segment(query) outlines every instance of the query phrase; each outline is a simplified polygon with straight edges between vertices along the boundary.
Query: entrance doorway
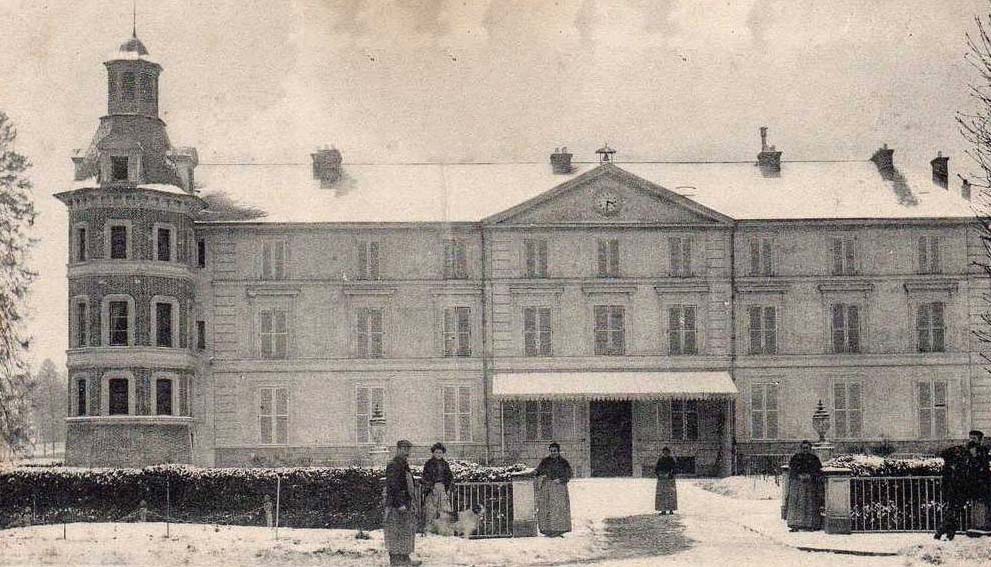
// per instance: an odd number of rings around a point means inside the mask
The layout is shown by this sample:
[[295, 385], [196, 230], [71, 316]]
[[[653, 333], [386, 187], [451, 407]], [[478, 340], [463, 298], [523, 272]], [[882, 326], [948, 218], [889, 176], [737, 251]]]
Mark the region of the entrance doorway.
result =
[[633, 475], [632, 450], [632, 401], [591, 401], [589, 413], [591, 477], [628, 477]]

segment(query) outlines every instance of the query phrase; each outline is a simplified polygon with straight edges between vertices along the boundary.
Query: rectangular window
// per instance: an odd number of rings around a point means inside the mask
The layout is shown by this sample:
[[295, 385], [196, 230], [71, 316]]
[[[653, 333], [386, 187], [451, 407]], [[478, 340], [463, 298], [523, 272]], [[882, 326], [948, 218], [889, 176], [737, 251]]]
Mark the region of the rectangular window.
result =
[[945, 304], [941, 302], [933, 302], [931, 303], [923, 303], [918, 306], [917, 321], [918, 352], [945, 352], [945, 321], [944, 316]]
[[167, 378], [160, 378], [156, 380], [156, 415], [172, 415], [173, 411], [172, 403], [173, 381]]
[[525, 277], [530, 278], [544, 278], [548, 277], [548, 255], [547, 240], [525, 239], [524, 244], [525, 270]]
[[75, 336], [74, 347], [84, 347], [88, 346], [89, 315], [88, 310], [88, 305], [85, 301], [81, 301], [76, 304], [76, 315]]
[[362, 241], [358, 243], [358, 279], [365, 280], [376, 280], [380, 279], [379, 242], [373, 241]]
[[553, 437], [553, 406], [551, 401], [539, 401], [531, 400], [525, 402], [525, 440], [531, 442], [551, 440]]
[[156, 346], [161, 347], [173, 347], [173, 322], [172, 317], [173, 305], [170, 303], [156, 303]]
[[206, 243], [204, 239], [198, 239], [197, 242], [197, 266], [200, 268], [206, 268]]
[[699, 423], [698, 400], [671, 400], [671, 435], [673, 440], [695, 441], [699, 439]]
[[83, 227], [78, 227], [76, 231], [76, 262], [85, 262], [88, 256], [87, 251], [87, 229]]
[[356, 315], [356, 353], [359, 358], [383, 358], [383, 314], [380, 308], [360, 308]]
[[468, 442], [472, 441], [471, 422], [471, 388], [467, 386], [443, 386], [443, 405], [444, 439], [448, 441]]
[[113, 181], [127, 181], [129, 178], [129, 158], [125, 156], [111, 156], [111, 175]]
[[470, 307], [454, 307], [445, 309], [444, 314], [444, 356], [449, 357], [471, 357]]
[[161, 228], [161, 227], [156, 230], [156, 244], [157, 250], [156, 257], [158, 261], [172, 261], [172, 230], [168, 228]]
[[748, 310], [749, 320], [750, 354], [776, 354], [776, 306], [751, 306]]
[[750, 265], [749, 276], [769, 276], [773, 275], [772, 239], [767, 237], [754, 237], [750, 239]]
[[356, 439], [358, 444], [366, 444], [372, 441], [369, 421], [376, 412], [376, 408], [385, 418], [385, 412], [384, 399], [385, 391], [384, 387], [371, 387], [361, 386], [356, 389]]
[[287, 359], [288, 336], [287, 311], [282, 309], [271, 309], [260, 312], [260, 325], [261, 357], [269, 359]]
[[598, 240], [597, 247], [597, 273], [598, 277], [607, 278], [613, 278], [620, 277], [620, 265], [619, 240], [615, 239]]
[[527, 307], [523, 309], [524, 329], [524, 356], [552, 356], [551, 335], [551, 309], [547, 307]]
[[941, 257], [940, 250], [940, 236], [932, 235], [927, 236], [920, 236], [918, 240], [918, 267], [919, 273], [926, 274], [935, 274], [942, 273]]
[[108, 381], [108, 392], [109, 396], [108, 401], [109, 411], [109, 415], [127, 415], [129, 412], [129, 381], [125, 378], [113, 378]]
[[692, 355], [698, 353], [697, 334], [697, 307], [692, 305], [671, 306], [668, 311], [669, 333], [669, 354], [676, 355]]
[[690, 277], [692, 274], [692, 239], [689, 237], [670, 237], [668, 240], [669, 246], [670, 268], [670, 272], [672, 276], [681, 277]]
[[860, 311], [858, 305], [842, 304], [833, 304], [831, 308], [832, 322], [832, 339], [833, 353], [861, 353], [860, 328]]
[[594, 351], [596, 355], [625, 355], [625, 306], [611, 305], [596, 305], [594, 309], [594, 336], [595, 340]]
[[260, 440], [262, 444], [271, 444], [284, 445], [288, 442], [288, 389], [279, 387], [260, 388], [259, 395], [260, 403], [259, 410]]
[[111, 301], [108, 308], [109, 314], [109, 346], [128, 346], [129, 330], [128, 302], [124, 301]]
[[262, 275], [263, 279], [284, 279], [286, 276], [287, 252], [287, 243], [284, 241], [268, 241], [263, 243]]
[[830, 238], [832, 254], [832, 275], [852, 275], [857, 273], [856, 260], [855, 239], [851, 238]]
[[948, 386], [946, 381], [938, 380], [917, 382], [919, 415], [919, 427], [920, 437], [924, 439], [945, 439], [947, 435], [947, 392]]
[[196, 334], [197, 332], [196, 341], [196, 348], [201, 351], [206, 350], [206, 332], [205, 321], [199, 320], [196, 323]]
[[76, 392], [77, 414], [79, 416], [84, 416], [88, 415], [87, 410], [87, 379], [77, 379], [76, 384]]
[[128, 227], [124, 225], [112, 225], [110, 228], [110, 259], [127, 259], [128, 243]]
[[751, 438], [756, 439], [778, 439], [779, 412], [778, 407], [778, 385], [774, 383], [757, 383], [752, 385], [751, 396]]
[[444, 275], [445, 279], [468, 279], [466, 250], [466, 246], [464, 242], [460, 240], [448, 240], [445, 244], [445, 260]]
[[834, 416], [835, 437], [840, 439], [849, 438], [859, 438], [862, 434], [863, 419], [862, 402], [862, 387], [860, 382], [852, 381], [836, 381], [833, 386]]

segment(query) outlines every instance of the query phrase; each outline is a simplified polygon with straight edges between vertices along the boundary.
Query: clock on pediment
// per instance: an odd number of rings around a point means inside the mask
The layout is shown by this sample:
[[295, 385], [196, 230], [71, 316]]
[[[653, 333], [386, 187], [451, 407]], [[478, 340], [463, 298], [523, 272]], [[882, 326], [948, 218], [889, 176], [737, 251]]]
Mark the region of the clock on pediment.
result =
[[610, 217], [619, 214], [622, 207], [622, 200], [619, 195], [611, 191], [606, 190], [595, 193], [594, 202], [594, 208], [599, 215]]

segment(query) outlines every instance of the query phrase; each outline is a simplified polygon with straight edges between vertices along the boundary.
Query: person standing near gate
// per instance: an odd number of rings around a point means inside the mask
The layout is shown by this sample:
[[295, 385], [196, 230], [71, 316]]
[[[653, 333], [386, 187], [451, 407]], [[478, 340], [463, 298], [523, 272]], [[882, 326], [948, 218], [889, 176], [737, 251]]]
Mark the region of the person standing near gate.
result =
[[787, 505], [787, 524], [791, 531], [807, 530], [812, 531], [820, 529], [822, 518], [820, 514], [820, 508], [822, 504], [821, 475], [822, 466], [820, 460], [812, 451], [812, 444], [807, 440], [802, 440], [799, 451], [789, 460], [789, 471]]
[[570, 464], [560, 453], [560, 445], [553, 441], [548, 448], [548, 456], [541, 460], [535, 472], [537, 492], [537, 511], [538, 527], [541, 533], [549, 537], [559, 537], [572, 530], [568, 484], [572, 476], [572, 469]]
[[943, 521], [937, 528], [933, 538], [939, 540], [944, 534], [949, 540], [953, 540], [959, 527], [959, 518], [971, 491], [968, 470], [969, 448], [965, 445], [958, 445], [946, 449], [940, 452], [943, 463], [941, 474], [942, 495], [945, 506], [943, 513]]
[[989, 452], [983, 441], [985, 435], [979, 430], [973, 430], [969, 432], [968, 451], [968, 475], [970, 479], [970, 499], [972, 503], [972, 530], [968, 531], [968, 535], [975, 536], [991, 535], [991, 492], [991, 470], [989, 462]]
[[450, 492], [453, 481], [453, 475], [450, 467], [444, 456], [446, 452], [446, 447], [438, 441], [431, 448], [432, 457], [424, 465], [421, 480], [426, 494], [423, 505], [423, 519], [425, 531], [435, 531], [435, 522], [440, 514], [446, 512], [451, 512]]
[[672, 456], [669, 447], [664, 447], [655, 467], [655, 474], [657, 481], [655, 495], [655, 510], [661, 514], [672, 514], [677, 508], [677, 492], [675, 480], [676, 462]]
[[390, 565], [420, 565], [422, 562], [409, 558], [415, 547], [416, 515], [414, 508], [414, 483], [412, 473], [408, 464], [408, 458], [412, 445], [409, 441], [404, 439], [397, 442], [395, 458], [386, 466], [386, 487], [384, 499], [384, 512], [383, 527], [385, 544], [390, 557]]

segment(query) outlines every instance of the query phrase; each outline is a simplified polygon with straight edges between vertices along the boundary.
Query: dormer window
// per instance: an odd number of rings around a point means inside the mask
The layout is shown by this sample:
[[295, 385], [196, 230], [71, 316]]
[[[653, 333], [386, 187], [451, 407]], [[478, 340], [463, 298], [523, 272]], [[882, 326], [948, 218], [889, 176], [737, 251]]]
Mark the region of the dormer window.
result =
[[113, 181], [128, 181], [129, 160], [127, 156], [111, 156], [111, 177]]

